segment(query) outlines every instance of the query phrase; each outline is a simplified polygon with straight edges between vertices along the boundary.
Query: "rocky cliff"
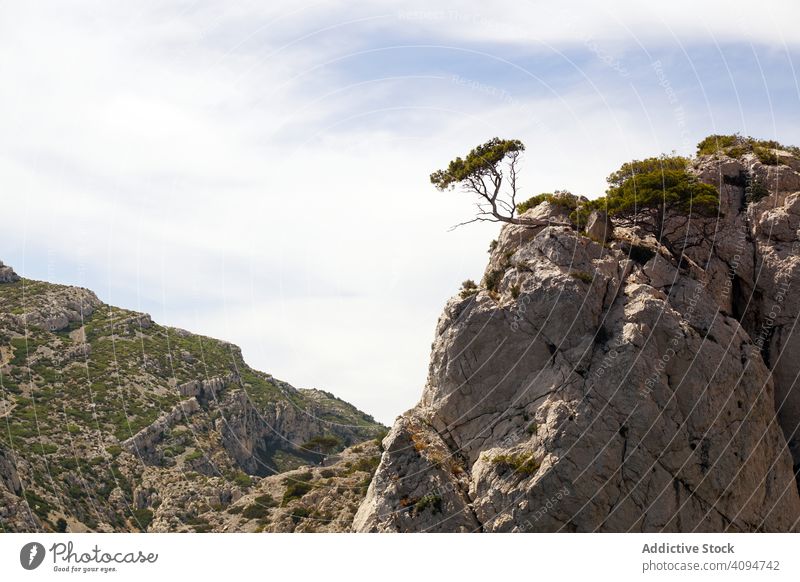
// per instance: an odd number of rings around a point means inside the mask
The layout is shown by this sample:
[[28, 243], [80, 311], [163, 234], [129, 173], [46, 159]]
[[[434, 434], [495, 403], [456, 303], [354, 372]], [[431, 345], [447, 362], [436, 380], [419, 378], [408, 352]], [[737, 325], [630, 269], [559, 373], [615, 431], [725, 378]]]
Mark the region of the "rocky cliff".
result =
[[[349, 458], [362, 458], [360, 468], [374, 468], [375, 443], [354, 449], [355, 444], [373, 440], [385, 429], [367, 415], [325, 391], [299, 389], [246, 365], [236, 345], [157, 324], [147, 315], [105, 305], [89, 290], [23, 279], [0, 262], [0, 496], [0, 531], [130, 531], [207, 531], [224, 525], [222, 518], [209, 525], [208, 515], [225, 513], [238, 499], [256, 497], [263, 480], [300, 468], [302, 476], [347, 447]], [[327, 481], [318, 477], [302, 493], [259, 514], [249, 529], [288, 531], [299, 529], [346, 529], [365, 490], [364, 475], [351, 473], [341, 484], [349, 495], [331, 494], [325, 514], [301, 515], [302, 497], [313, 489], [326, 491]]]
[[[692, 159], [690, 173], [719, 190], [719, 214], [689, 222], [670, 244], [684, 252], [676, 256], [638, 228], [616, 229], [612, 236], [595, 216], [586, 232], [567, 226], [505, 226], [493, 248], [481, 288], [466, 287], [447, 304], [436, 328], [427, 382], [418, 405], [400, 417], [383, 443], [386, 450], [353, 525], [356, 531], [618, 532], [699, 531], [798, 531], [800, 504], [796, 477], [800, 463], [800, 392], [796, 387], [800, 364], [800, 331], [795, 329], [800, 311], [800, 235], [800, 161], [797, 150], [745, 148], [733, 138], [731, 147]], [[526, 212], [528, 217], [563, 223], [568, 211], [546, 199]], [[683, 226], [680, 216], [667, 217]]]

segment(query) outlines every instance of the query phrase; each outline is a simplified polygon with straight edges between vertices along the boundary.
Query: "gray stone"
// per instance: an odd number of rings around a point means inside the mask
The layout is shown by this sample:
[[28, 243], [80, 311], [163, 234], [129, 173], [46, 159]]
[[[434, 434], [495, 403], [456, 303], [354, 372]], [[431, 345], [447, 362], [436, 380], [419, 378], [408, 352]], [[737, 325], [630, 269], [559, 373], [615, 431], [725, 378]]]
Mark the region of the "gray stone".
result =
[[585, 230], [586, 234], [592, 239], [602, 243], [607, 242], [613, 237], [613, 227], [608, 218], [608, 216], [605, 212], [596, 210], [591, 212], [588, 218]]

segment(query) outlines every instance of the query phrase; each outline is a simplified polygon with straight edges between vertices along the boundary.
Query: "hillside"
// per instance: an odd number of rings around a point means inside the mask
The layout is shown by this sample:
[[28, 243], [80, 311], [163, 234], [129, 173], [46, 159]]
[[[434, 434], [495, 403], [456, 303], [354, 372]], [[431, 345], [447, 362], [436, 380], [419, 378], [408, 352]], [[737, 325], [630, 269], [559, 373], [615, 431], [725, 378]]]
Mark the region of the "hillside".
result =
[[373, 418], [325, 391], [299, 389], [246, 365], [236, 345], [153, 323], [149, 315], [106, 305], [88, 290], [19, 278], [11, 268], [0, 264], [0, 495], [0, 531], [64, 530], [133, 531], [157, 527], [160, 531], [205, 530], [200, 514], [211, 510], [220, 511], [257, 488], [262, 478], [308, 465], [317, 466], [325, 457], [365, 440], [372, 440], [384, 430]]

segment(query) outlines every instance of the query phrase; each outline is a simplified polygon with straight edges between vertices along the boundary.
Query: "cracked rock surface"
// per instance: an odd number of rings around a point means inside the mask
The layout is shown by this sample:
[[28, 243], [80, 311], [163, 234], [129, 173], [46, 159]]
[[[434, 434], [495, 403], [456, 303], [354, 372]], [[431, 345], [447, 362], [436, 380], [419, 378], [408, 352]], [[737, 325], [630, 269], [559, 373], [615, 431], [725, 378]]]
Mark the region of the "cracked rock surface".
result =
[[[436, 328], [427, 382], [418, 405], [400, 417], [384, 442], [385, 453], [352, 526], [357, 531], [619, 532], [694, 531], [797, 531], [800, 526], [800, 501], [795, 475], [800, 457], [800, 393], [794, 388], [800, 369], [800, 333], [794, 328], [800, 311], [800, 295], [786, 290], [799, 284], [800, 176], [796, 159], [768, 167], [748, 155], [736, 159], [722, 156], [697, 159], [694, 169], [699, 178], [720, 188], [721, 214], [713, 220], [713, 239], [687, 249], [681, 262], [635, 232], [616, 232], [616, 239], [605, 246], [565, 226], [504, 227], [490, 258], [486, 274], [494, 274], [492, 288], [449, 300]], [[770, 192], [760, 200], [746, 201], [747, 187], [758, 179]], [[632, 260], [631, 245], [650, 246], [649, 255]], [[545, 219], [548, 207], [533, 209]]]

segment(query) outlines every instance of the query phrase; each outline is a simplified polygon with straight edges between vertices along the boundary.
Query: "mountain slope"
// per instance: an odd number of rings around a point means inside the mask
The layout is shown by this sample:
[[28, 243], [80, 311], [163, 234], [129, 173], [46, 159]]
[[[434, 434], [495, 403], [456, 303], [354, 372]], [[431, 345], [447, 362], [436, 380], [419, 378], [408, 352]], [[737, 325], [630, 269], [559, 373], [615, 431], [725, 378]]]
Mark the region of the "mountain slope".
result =
[[249, 367], [234, 344], [155, 324], [148, 315], [106, 305], [86, 289], [21, 279], [10, 268], [0, 264], [0, 493], [3, 497], [0, 526], [5, 531], [52, 529], [123, 531], [147, 528], [150, 522], [159, 522], [161, 531], [184, 530], [209, 508], [222, 509], [257, 485], [260, 477], [319, 463], [325, 456], [378, 435], [384, 428], [367, 415], [325, 391], [299, 389]]

